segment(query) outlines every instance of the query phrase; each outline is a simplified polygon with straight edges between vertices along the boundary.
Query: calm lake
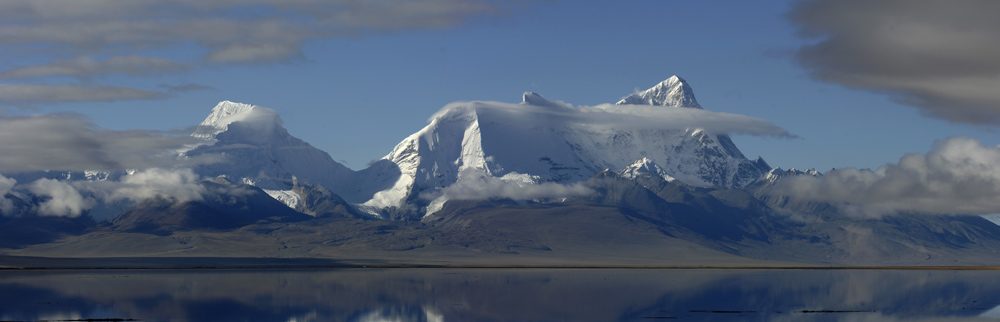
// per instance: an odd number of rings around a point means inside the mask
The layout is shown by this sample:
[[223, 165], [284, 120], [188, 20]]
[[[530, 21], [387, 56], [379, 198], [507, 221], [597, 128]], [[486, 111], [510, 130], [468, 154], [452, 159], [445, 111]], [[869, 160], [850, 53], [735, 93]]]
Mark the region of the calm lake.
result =
[[663, 321], [966, 321], [1000, 317], [1000, 271], [898, 270], [747, 270], [701, 269], [410, 269], [200, 270], [35, 270], [0, 272], [0, 320], [7, 321], [347, 321]]

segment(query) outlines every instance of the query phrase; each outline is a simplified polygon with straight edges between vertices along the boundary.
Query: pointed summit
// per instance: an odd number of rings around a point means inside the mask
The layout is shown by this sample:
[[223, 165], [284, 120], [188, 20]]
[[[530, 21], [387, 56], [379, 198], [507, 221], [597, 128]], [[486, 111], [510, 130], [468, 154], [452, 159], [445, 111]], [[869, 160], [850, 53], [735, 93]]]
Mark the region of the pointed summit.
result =
[[[293, 136], [283, 127], [281, 118], [276, 111], [265, 107], [228, 101], [224, 101], [217, 104], [192, 136], [208, 139], [207, 143], [184, 152], [185, 156], [193, 157], [201, 155], [221, 156], [220, 162], [200, 165], [195, 168], [196, 173], [203, 177], [217, 177], [222, 176], [235, 183], [245, 183], [267, 190], [268, 194], [276, 195], [304, 185], [319, 185], [348, 200], [354, 202], [367, 200], [376, 191], [384, 189], [377, 180], [360, 180], [358, 174], [332, 159], [330, 155]], [[382, 177], [393, 179], [390, 172]]]
[[695, 108], [701, 109], [701, 107], [697, 102], [691, 88], [685, 80], [675, 75], [663, 81], [651, 88], [641, 92], [637, 92], [622, 99], [615, 104], [621, 105], [624, 104], [641, 105], [646, 105]]
[[624, 178], [633, 179], [647, 175], [651, 175], [661, 177], [668, 182], [675, 180], [676, 179], [670, 176], [658, 165], [653, 161], [646, 157], [642, 157], [623, 169], [619, 171], [618, 175]]
[[230, 125], [235, 122], [239, 122], [248, 127], [254, 128], [257, 132], [266, 133], [270, 133], [281, 127], [282, 123], [280, 116], [273, 110], [266, 108], [249, 104], [240, 103], [229, 101], [222, 101], [215, 106], [209, 115], [198, 127], [192, 136], [204, 139], [213, 139], [219, 134], [228, 130]]
[[557, 108], [572, 108], [571, 105], [561, 101], [554, 101], [543, 98], [542, 96], [536, 93], [532, 92], [525, 92], [523, 95], [523, 99], [522, 104], [546, 107]]

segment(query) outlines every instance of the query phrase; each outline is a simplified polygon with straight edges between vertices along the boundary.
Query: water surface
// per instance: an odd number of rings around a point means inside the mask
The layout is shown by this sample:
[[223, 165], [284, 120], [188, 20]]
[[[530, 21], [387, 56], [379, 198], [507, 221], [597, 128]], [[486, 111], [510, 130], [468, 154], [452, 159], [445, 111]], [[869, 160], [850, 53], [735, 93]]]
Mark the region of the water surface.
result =
[[708, 269], [410, 269], [211, 270], [120, 270], [0, 271], [0, 321], [49, 321], [134, 319], [144, 321], [598, 321], [964, 321], [1000, 317], [1000, 271], [896, 270], [728, 270]]

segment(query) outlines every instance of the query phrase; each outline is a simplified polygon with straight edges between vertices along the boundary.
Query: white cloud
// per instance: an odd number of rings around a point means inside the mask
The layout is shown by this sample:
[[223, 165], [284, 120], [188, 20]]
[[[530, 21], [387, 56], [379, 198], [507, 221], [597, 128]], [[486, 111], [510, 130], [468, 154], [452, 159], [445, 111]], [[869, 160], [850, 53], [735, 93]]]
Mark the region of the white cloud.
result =
[[120, 181], [112, 185], [114, 187], [104, 196], [108, 201], [129, 200], [135, 202], [156, 198], [172, 200], [177, 202], [198, 201], [203, 200], [204, 195], [207, 191], [205, 187], [199, 184], [200, 178], [190, 168], [178, 169], [169, 169], [154, 168], [139, 171], [123, 177]]
[[74, 187], [67, 182], [51, 179], [40, 179], [28, 185], [28, 189], [34, 194], [40, 196], [48, 197], [48, 199], [38, 204], [36, 211], [39, 215], [46, 216], [59, 216], [78, 217], [85, 211], [95, 206], [97, 202], [93, 197], [85, 197]]
[[966, 137], [953, 137], [943, 141], [936, 142], [930, 152], [923, 154], [909, 154], [901, 157], [898, 163], [886, 165], [876, 170], [846, 168], [832, 170], [821, 176], [796, 176], [784, 178], [773, 187], [775, 193], [800, 199], [834, 203], [845, 209], [861, 215], [875, 216], [898, 213], [949, 214], [979, 214], [1000, 213], [1000, 147], [983, 145], [976, 140]]
[[622, 129], [645, 129], [668, 130], [701, 129], [712, 134], [734, 134], [796, 138], [797, 136], [763, 119], [738, 114], [715, 112], [700, 109], [677, 107], [603, 104], [595, 106], [581, 106], [575, 107], [561, 102], [544, 106], [525, 104], [515, 104], [496, 102], [455, 102], [447, 105], [432, 116], [430, 120], [465, 115], [471, 110], [488, 109], [495, 109], [523, 115], [525, 120], [550, 119], [554, 122], [559, 122], [596, 127]]
[[459, 172], [457, 182], [434, 193], [434, 197], [442, 196], [449, 200], [484, 200], [496, 198], [507, 198], [517, 200], [527, 200], [559, 198], [592, 194], [592, 190], [581, 183], [567, 184], [561, 184], [548, 182], [536, 183], [525, 176], [517, 177], [509, 175], [504, 178], [499, 178], [487, 175], [475, 169], [467, 168]]
[[1000, 42], [994, 41], [1000, 32], [1000, 22], [994, 13], [1000, 12], [1000, 2], [975, 0], [933, 1], [890, 0], [886, 1], [847, 0], [810, 0], [797, 3], [788, 17], [799, 26], [801, 35], [813, 41], [797, 50], [798, 60], [815, 78], [855, 88], [887, 93], [900, 102], [920, 108], [927, 115], [955, 122], [996, 125], [1000, 124], [1000, 92], [995, 90], [1000, 84]]
[[[188, 168], [173, 169], [151, 168], [125, 175], [116, 181], [83, 181], [61, 180], [43, 178], [23, 186], [34, 195], [42, 197], [44, 201], [38, 204], [34, 210], [38, 214], [44, 216], [62, 216], [77, 217], [96, 206], [101, 202], [110, 204], [137, 203], [151, 199], [163, 199], [178, 202], [198, 201], [203, 200], [208, 191], [203, 185], [199, 184], [201, 178]], [[8, 190], [14, 188], [12, 179], [6, 180], [0, 175], [0, 191], [9, 186]], [[221, 193], [239, 193], [239, 191], [225, 191]], [[100, 220], [109, 218], [94, 218]]]
[[172, 166], [178, 163], [212, 162], [208, 159], [192, 159], [178, 160], [174, 153], [185, 145], [199, 143], [198, 139], [184, 135], [165, 135], [159, 132], [137, 130], [115, 131], [100, 129], [77, 114], [42, 114], [25, 116], [0, 117], [0, 167], [0, 171], [5, 173], [25, 171], [48, 170], [70, 170], [143, 168]]
[[770, 136], [790, 138], [798, 137], [763, 119], [738, 114], [715, 112], [701, 109], [639, 105], [627, 105], [604, 104], [592, 107], [580, 107], [575, 117], [586, 123], [618, 127], [632, 127], [656, 129], [684, 129], [697, 128], [713, 134], [737, 134], [759, 136]]

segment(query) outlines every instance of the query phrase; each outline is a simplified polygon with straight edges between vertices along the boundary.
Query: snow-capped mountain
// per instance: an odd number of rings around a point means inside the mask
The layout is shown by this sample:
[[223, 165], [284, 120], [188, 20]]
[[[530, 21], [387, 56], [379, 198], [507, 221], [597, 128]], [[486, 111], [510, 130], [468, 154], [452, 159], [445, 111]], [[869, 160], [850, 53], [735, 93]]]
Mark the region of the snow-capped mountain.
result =
[[797, 200], [784, 193], [776, 193], [772, 188], [780, 181], [786, 178], [798, 176], [820, 176], [824, 175], [815, 169], [801, 170], [793, 168], [786, 170], [779, 168], [774, 168], [744, 188], [744, 190], [763, 202], [769, 207], [795, 213], [822, 213], [831, 211], [835, 212], [836, 208], [832, 205], [828, 203], [808, 200]]
[[[525, 93], [522, 104], [509, 104], [493, 102], [458, 102], [447, 105], [432, 117], [429, 125], [403, 140], [383, 159], [397, 165], [401, 175], [391, 188], [378, 192], [364, 205], [376, 208], [398, 207], [426, 204], [435, 197], [434, 191], [452, 184], [461, 179], [459, 174], [470, 169], [506, 181], [571, 183], [585, 180], [606, 169], [624, 169], [639, 160], [658, 165], [663, 175], [694, 185], [739, 188], [749, 183], [771, 169], [760, 157], [754, 161], [747, 160], [727, 135], [710, 134], [702, 129], [658, 129], [601, 121], [567, 103], [548, 100], [535, 93]], [[688, 84], [681, 78], [674, 76], [648, 90], [630, 95], [619, 101], [619, 105], [588, 107], [587, 111], [596, 113], [618, 111], [634, 104], [655, 105], [664, 108], [700, 108]]]
[[[352, 202], [360, 202], [368, 199], [374, 192], [384, 188], [385, 183], [380, 181], [378, 176], [367, 176], [365, 172], [358, 173], [335, 161], [328, 154], [289, 134], [277, 113], [270, 109], [254, 105], [223, 101], [218, 104], [192, 135], [207, 140], [212, 143], [195, 147], [181, 154], [185, 156], [221, 155], [225, 161], [198, 166], [195, 172], [204, 177], [224, 176], [235, 182], [250, 184], [260, 188], [293, 208], [299, 202], [291, 192], [297, 179], [302, 184], [322, 186]], [[392, 169], [381, 169], [388, 179], [382, 181], [391, 180]]]
[[[677, 152], [655, 160], [667, 173], [674, 174], [679, 178], [692, 176], [703, 182], [692, 180], [681, 180], [690, 184], [699, 185], [706, 183], [716, 186], [730, 188], [741, 188], [752, 182], [772, 168], [761, 158], [752, 161], [747, 159], [732, 141], [729, 136], [724, 134], [714, 135], [696, 128], [682, 130], [661, 130], [643, 134], [653, 137], [670, 138], [673, 144], [664, 148]], [[702, 109], [688, 83], [678, 76], [673, 76], [645, 91], [635, 93], [624, 98], [615, 104], [649, 105], [669, 107], [678, 107]]]
[[640, 177], [649, 176], [653, 176], [660, 177], [669, 182], [677, 179], [670, 176], [660, 167], [651, 160], [647, 158], [643, 157], [618, 172], [619, 177], [633, 180]]
[[691, 87], [681, 78], [675, 75], [642, 92], [637, 92], [623, 98], [615, 104], [622, 105], [647, 105], [696, 108], [700, 109], [702, 108], [696, 100]]

